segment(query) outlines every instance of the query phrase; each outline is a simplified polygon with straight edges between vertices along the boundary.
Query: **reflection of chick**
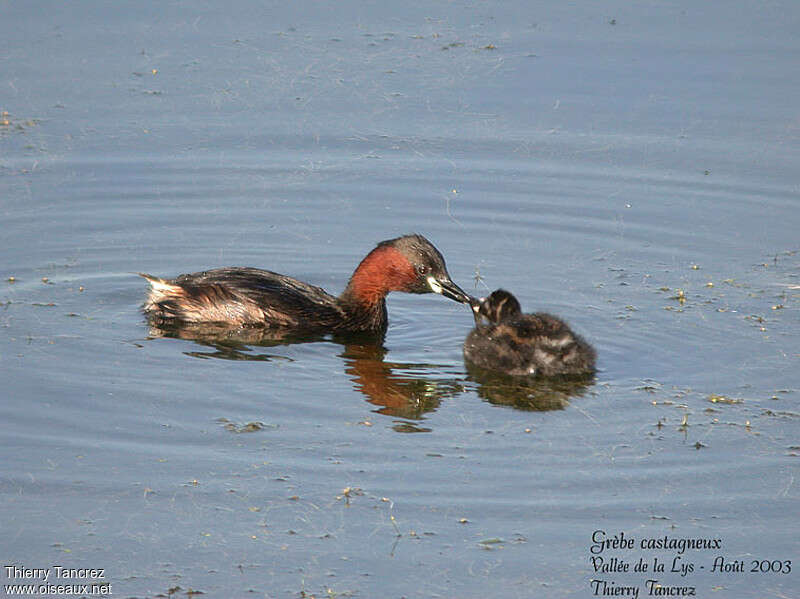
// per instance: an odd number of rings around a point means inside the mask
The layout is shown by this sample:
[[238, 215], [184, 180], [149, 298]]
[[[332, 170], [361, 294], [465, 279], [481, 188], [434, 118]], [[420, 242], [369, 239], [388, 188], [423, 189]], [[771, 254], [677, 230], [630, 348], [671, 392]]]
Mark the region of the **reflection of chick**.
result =
[[[473, 298], [470, 303], [475, 313], [476, 327], [466, 338], [463, 349], [465, 360], [478, 367], [511, 375], [539, 375], [543, 376], [591, 374], [594, 370], [596, 355], [595, 350], [579, 336], [573, 333], [563, 321], [547, 313], [522, 314], [520, 304], [512, 294], [503, 290], [496, 290], [487, 298], [479, 300]], [[482, 317], [490, 322], [485, 325], [481, 324]]]

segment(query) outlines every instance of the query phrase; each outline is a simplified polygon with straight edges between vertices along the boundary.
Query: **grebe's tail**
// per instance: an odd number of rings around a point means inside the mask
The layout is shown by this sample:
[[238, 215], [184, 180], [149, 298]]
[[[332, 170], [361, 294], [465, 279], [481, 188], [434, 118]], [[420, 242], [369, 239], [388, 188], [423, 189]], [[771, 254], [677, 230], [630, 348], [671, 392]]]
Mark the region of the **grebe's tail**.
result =
[[151, 286], [151, 293], [169, 294], [173, 294], [181, 290], [179, 286], [166, 280], [146, 273], [138, 272], [137, 274], [150, 282]]
[[179, 307], [175, 300], [179, 300], [185, 297], [185, 290], [180, 286], [167, 280], [144, 273], [139, 272], [138, 275], [149, 281], [151, 287], [142, 308], [146, 314], [147, 313], [167, 318], [171, 318], [179, 316], [177, 308]]
[[198, 322], [223, 322], [236, 325], [253, 324], [265, 324], [265, 313], [255, 301], [230, 290], [223, 285], [214, 283], [199, 285], [181, 280], [167, 280], [144, 273], [137, 273], [150, 283], [150, 288], [142, 308], [147, 315], [153, 318], [163, 320], [178, 320], [185, 323]]

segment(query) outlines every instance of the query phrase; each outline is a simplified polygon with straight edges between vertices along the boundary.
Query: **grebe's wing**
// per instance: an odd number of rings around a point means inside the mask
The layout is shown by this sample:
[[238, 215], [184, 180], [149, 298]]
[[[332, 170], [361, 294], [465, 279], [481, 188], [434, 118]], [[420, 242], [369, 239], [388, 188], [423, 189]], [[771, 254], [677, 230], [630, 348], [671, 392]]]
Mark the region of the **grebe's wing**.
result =
[[179, 276], [173, 282], [188, 293], [200, 295], [212, 293], [214, 302], [246, 306], [247, 311], [257, 318], [247, 319], [256, 323], [282, 327], [313, 328], [326, 328], [342, 319], [341, 309], [337, 304], [336, 299], [321, 288], [275, 272], [247, 267], [228, 267]]

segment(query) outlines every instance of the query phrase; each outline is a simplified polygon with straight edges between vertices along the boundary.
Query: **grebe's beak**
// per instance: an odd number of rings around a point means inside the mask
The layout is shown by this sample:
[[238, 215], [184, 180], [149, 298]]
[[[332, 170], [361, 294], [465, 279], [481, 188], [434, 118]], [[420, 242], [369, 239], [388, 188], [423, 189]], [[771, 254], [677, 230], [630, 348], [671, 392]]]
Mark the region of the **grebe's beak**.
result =
[[431, 290], [432, 291], [450, 299], [454, 300], [460, 303], [470, 303], [470, 296], [467, 294], [448, 278], [444, 278], [438, 279], [432, 276], [428, 276], [426, 280]]

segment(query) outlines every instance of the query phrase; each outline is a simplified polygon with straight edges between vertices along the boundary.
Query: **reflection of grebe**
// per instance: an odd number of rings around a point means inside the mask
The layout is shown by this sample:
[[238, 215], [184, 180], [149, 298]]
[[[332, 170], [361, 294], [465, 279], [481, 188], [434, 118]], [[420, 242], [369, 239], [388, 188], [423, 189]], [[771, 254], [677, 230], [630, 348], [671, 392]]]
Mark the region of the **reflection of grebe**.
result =
[[[480, 300], [472, 298], [470, 303], [475, 313], [476, 326], [464, 342], [464, 358], [470, 363], [481, 368], [510, 375], [587, 375], [594, 372], [596, 356], [595, 350], [560, 319], [547, 313], [523, 314], [519, 303], [511, 293], [503, 290], [496, 290], [487, 298]], [[483, 317], [490, 322], [486, 325], [480, 324]]]
[[[390, 363], [383, 361], [387, 351], [370, 333], [332, 334], [298, 334], [291, 331], [262, 327], [246, 327], [206, 323], [165, 322], [150, 325], [149, 334], [151, 338], [165, 337], [190, 340], [207, 347], [212, 351], [194, 349], [184, 353], [195, 358], [261, 362], [284, 361], [293, 362], [298, 358], [290, 358], [278, 351], [264, 351], [264, 349], [278, 349], [289, 344], [323, 342], [341, 344], [344, 350], [339, 356], [344, 359], [345, 373], [350, 376], [356, 390], [363, 394], [368, 402], [376, 407], [375, 412], [411, 421], [424, 420], [424, 414], [436, 410], [442, 399], [456, 396], [464, 390], [460, 381], [453, 379], [442, 379], [432, 373], [442, 373], [443, 365], [411, 363]], [[430, 430], [420, 427], [415, 422], [395, 422], [393, 428], [399, 432], [418, 432]]]
[[[453, 397], [463, 391], [462, 384], [453, 380], [443, 380], [410, 375], [404, 372], [412, 368], [416, 371], [442, 368], [439, 365], [390, 363], [384, 361], [386, 349], [374, 345], [348, 344], [343, 355], [347, 364], [346, 373], [351, 376], [357, 389], [367, 397], [367, 401], [377, 407], [376, 413], [412, 420], [422, 420], [425, 413], [436, 410], [443, 398]], [[430, 429], [421, 429], [406, 422], [394, 428], [401, 432], [416, 432]]]
[[270, 271], [241, 267], [223, 268], [179, 276], [171, 281], [142, 274], [152, 285], [143, 309], [152, 319], [188, 323], [224, 323], [235, 326], [252, 325], [309, 332], [360, 332], [383, 333], [388, 325], [385, 297], [391, 290], [412, 293], [437, 293], [462, 303], [469, 302], [469, 297], [451, 280], [440, 252], [426, 239], [419, 235], [410, 235], [382, 242], [365, 257], [354, 272], [344, 292], [337, 298], [319, 288]]

